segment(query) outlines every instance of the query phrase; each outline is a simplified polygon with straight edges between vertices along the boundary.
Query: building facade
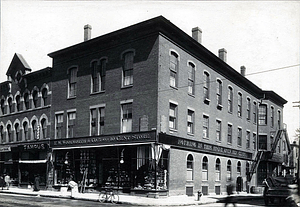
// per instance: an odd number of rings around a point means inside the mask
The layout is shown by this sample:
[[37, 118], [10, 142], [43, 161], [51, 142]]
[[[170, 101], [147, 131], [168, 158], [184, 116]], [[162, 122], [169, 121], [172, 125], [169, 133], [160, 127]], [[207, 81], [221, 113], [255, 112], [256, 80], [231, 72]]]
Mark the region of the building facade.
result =
[[[19, 114], [1, 113], [2, 137], [7, 140], [1, 143], [2, 171], [7, 168], [7, 153], [4, 148], [15, 146], [19, 151], [15, 154], [17, 166], [21, 166], [25, 159], [21, 148], [41, 148], [40, 144], [46, 144], [44, 156], [31, 160], [32, 164], [46, 165], [45, 182], [47, 186], [57, 187], [66, 185], [70, 179], [77, 181], [84, 188], [97, 188], [106, 184], [127, 193], [138, 194], [172, 195], [183, 194], [191, 195], [199, 189], [205, 195], [226, 193], [226, 185], [231, 178], [237, 183], [237, 191], [249, 191], [250, 186], [261, 186], [262, 178], [272, 174], [279, 174], [284, 167], [282, 160], [290, 151], [289, 142], [282, 121], [283, 106], [287, 101], [274, 92], [262, 90], [245, 77], [245, 67], [241, 67], [241, 74], [226, 64], [226, 49], [220, 49], [218, 57], [201, 45], [201, 30], [197, 28], [192, 29], [192, 37], [186, 34], [164, 17], [160, 16], [90, 40], [91, 26], [85, 26], [85, 42], [48, 54], [53, 60], [52, 67], [28, 74], [22, 73], [22, 77], [28, 77], [26, 87], [33, 98], [35, 84], [42, 93], [44, 83], [48, 86], [47, 97], [51, 97], [49, 104], [31, 112], [36, 116], [40, 127], [38, 131], [42, 132], [42, 117], [47, 117], [47, 136], [37, 140], [31, 139], [29, 143], [36, 145], [29, 147], [24, 139], [9, 141], [10, 133], [9, 123], [21, 118]], [[12, 80], [1, 84], [16, 85], [16, 89], [1, 94], [4, 108], [9, 108], [9, 97], [24, 89], [17, 88], [16, 81]], [[19, 76], [10, 66], [8, 78]], [[22, 170], [18, 169], [18, 181], [22, 182]], [[35, 75], [45, 75], [36, 83]], [[24, 111], [21, 116], [30, 116], [29, 111]], [[43, 101], [43, 92], [39, 97]], [[23, 100], [25, 94], [21, 92]], [[10, 173], [16, 172], [14, 168]]]

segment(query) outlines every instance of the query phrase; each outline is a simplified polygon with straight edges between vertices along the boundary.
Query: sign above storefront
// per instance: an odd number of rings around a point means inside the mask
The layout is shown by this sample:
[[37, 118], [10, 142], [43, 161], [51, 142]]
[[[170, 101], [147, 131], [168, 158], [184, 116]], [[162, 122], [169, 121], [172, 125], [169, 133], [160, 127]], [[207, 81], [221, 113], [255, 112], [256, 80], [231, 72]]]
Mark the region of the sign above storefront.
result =
[[40, 143], [36, 144], [26, 144], [19, 146], [21, 147], [23, 151], [34, 150], [47, 150], [48, 148], [48, 144], [44, 143]]
[[211, 154], [226, 156], [238, 158], [243, 159], [248, 159], [248, 160], [252, 159], [252, 153], [242, 151], [224, 147], [207, 143], [181, 138], [178, 137], [165, 134], [160, 134], [159, 137], [159, 141], [160, 143], [172, 145], [177, 147], [182, 148], [188, 149]]
[[11, 151], [11, 147], [9, 146], [3, 146], [5, 147], [0, 147], [0, 152], [10, 152]]
[[55, 140], [51, 140], [50, 145], [53, 148], [73, 147], [84, 146], [102, 145], [113, 144], [118, 144], [144, 142], [152, 142], [156, 140], [156, 135], [155, 131], [147, 131], [149, 132], [131, 133], [121, 134], [115, 135], [111, 135], [94, 137], [78, 138], [72, 138]]

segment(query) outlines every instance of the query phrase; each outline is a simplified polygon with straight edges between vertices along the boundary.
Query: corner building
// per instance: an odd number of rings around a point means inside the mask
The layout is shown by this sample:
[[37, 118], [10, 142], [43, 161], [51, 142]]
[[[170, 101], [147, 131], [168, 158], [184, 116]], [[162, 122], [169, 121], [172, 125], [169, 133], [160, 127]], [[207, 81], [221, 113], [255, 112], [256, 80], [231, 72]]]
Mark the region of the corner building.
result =
[[[125, 193], [144, 194], [151, 196], [184, 194], [191, 195], [199, 190], [205, 195], [226, 193], [226, 185], [230, 178], [236, 182], [238, 191], [249, 191], [250, 187], [261, 185], [259, 178], [278, 173], [285, 168], [283, 163], [284, 155], [290, 152], [289, 143], [282, 122], [283, 105], [287, 102], [273, 91], [264, 91], [244, 77], [245, 67], [241, 68], [242, 75], [226, 64], [226, 49], [220, 49], [218, 57], [201, 45], [201, 29], [195, 27], [190, 37], [164, 17], [160, 16], [96, 38], [90, 39], [91, 26], [85, 25], [85, 42], [48, 54], [54, 60], [51, 70], [52, 84], [50, 145], [51, 155], [48, 162], [53, 163], [48, 170], [48, 180], [53, 180], [52, 187], [64, 187], [71, 178], [78, 182], [85, 189], [109, 185]], [[272, 152], [274, 143], [276, 150]]]

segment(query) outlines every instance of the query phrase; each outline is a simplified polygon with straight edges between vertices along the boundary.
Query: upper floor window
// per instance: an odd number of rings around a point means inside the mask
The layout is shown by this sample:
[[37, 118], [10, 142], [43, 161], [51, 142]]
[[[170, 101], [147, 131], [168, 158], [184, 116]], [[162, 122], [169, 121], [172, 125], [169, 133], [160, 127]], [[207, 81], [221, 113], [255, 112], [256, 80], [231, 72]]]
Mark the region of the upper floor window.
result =
[[133, 66], [134, 52], [128, 52], [124, 54], [124, 59], [123, 76], [123, 86], [129, 86], [133, 85]]
[[92, 108], [91, 111], [91, 136], [100, 135], [102, 135], [104, 132], [104, 120], [105, 112], [104, 107], [101, 107], [97, 108]]
[[228, 130], [227, 134], [228, 132], [227, 137], [227, 142], [230, 144], [232, 144], [232, 125], [230, 124], [228, 124]]
[[45, 118], [44, 117], [41, 121], [41, 135], [40, 133], [41, 139], [46, 139], [47, 137], [47, 122]]
[[24, 102], [25, 108], [26, 110], [30, 109], [29, 97], [29, 93], [27, 91], [24, 95]]
[[222, 104], [222, 81], [221, 80], [217, 80], [217, 94], [216, 92], [217, 100], [217, 106], [221, 106]]
[[253, 121], [255, 125], [257, 122], [257, 103], [255, 102], [253, 102]]
[[270, 120], [271, 124], [270, 122], [272, 128], [273, 126], [274, 128], [274, 108], [272, 105], [271, 107]]
[[177, 105], [173, 103], [170, 103], [169, 114], [169, 128], [172, 129], [177, 129]]
[[228, 181], [232, 178], [231, 174], [232, 176], [232, 169], [231, 162], [229, 159], [227, 162], [227, 181]]
[[95, 62], [92, 62], [92, 92], [98, 92], [100, 89], [100, 77], [97, 61], [93, 61]]
[[76, 112], [74, 111], [70, 112], [68, 112], [68, 121], [67, 126], [68, 124], [67, 133], [67, 137], [70, 138], [74, 137], [75, 133], [74, 135], [75, 126], [76, 116]]
[[48, 104], [48, 92], [47, 88], [44, 88], [42, 91], [42, 100], [43, 106], [47, 106]]
[[33, 102], [33, 108], [37, 108], [38, 106], [38, 93], [35, 89], [35, 92], [34, 90], [32, 94]]
[[278, 112], [277, 116], [278, 120], [277, 119], [278, 124], [278, 128], [281, 129], [281, 111], [278, 110], [277, 114]]
[[207, 181], [208, 179], [208, 158], [205, 156], [204, 155], [202, 162], [202, 180]]
[[68, 91], [69, 93], [68, 94], [70, 98], [72, 97], [76, 97], [77, 83], [77, 67], [73, 67], [69, 69], [69, 83], [68, 87], [69, 91]]
[[188, 93], [192, 95], [196, 94], [195, 93], [195, 65], [193, 63], [189, 62], [188, 65]]
[[220, 160], [218, 157], [216, 160], [215, 172], [216, 174], [216, 181], [220, 181], [221, 179], [221, 165]]
[[34, 140], [38, 139], [39, 138], [38, 135], [38, 124], [36, 120], [33, 120], [31, 124], [32, 126], [32, 136]]
[[4, 116], [5, 113], [5, 100], [3, 99], [1, 99], [1, 111]]
[[100, 62], [100, 90], [103, 91], [105, 90], [106, 80], [105, 76], [106, 78], [107, 63], [107, 59], [101, 59]]
[[20, 95], [17, 95], [16, 98], [16, 110], [17, 112], [21, 110], [21, 104], [20, 99]]
[[242, 115], [242, 94], [240, 93], [238, 93], [238, 109], [237, 114], [238, 112], [238, 117], [241, 117]]
[[248, 130], [246, 133], [246, 148], [250, 148], [250, 133]]
[[220, 120], [216, 120], [216, 139], [217, 141], [221, 141], [221, 121]]
[[228, 87], [228, 112], [232, 113], [233, 109], [233, 89], [230, 87]]
[[205, 115], [203, 115], [203, 138], [209, 138], [209, 117]]
[[187, 180], [193, 180], [193, 167], [194, 169], [193, 161], [193, 157], [190, 153], [187, 158]]
[[4, 143], [5, 142], [4, 129], [4, 128], [1, 124], [0, 129], [0, 135], [1, 143]]
[[12, 132], [11, 126], [9, 123], [7, 126], [7, 132], [8, 142], [12, 142], [13, 141]]
[[24, 121], [26, 122], [23, 122], [23, 132], [24, 140], [29, 140], [28, 129], [28, 122]]
[[16, 123], [15, 126], [15, 130], [14, 128], [15, 132], [15, 140], [17, 141], [21, 141], [20, 130], [20, 128], [19, 123]]
[[190, 110], [188, 110], [187, 123], [187, 132], [191, 134], [194, 134], [194, 111]]
[[255, 133], [253, 133], [253, 149], [255, 150], [256, 149], [257, 141], [256, 142], [257, 138], [257, 137]]
[[266, 125], [267, 123], [267, 105], [263, 104], [260, 104], [259, 107], [259, 125]]
[[122, 125], [121, 127], [122, 131], [120, 132], [124, 133], [127, 132], [131, 132], [132, 130], [132, 103], [126, 103], [121, 105], [122, 115]]
[[242, 129], [240, 128], [238, 128], [238, 132], [237, 143], [238, 146], [242, 146]]
[[203, 75], [204, 80], [203, 89], [204, 96], [204, 100], [205, 102], [209, 100], [209, 96], [210, 82], [210, 78], [209, 73], [205, 72], [204, 73], [204, 77]]
[[251, 118], [251, 103], [250, 98], [247, 98], [247, 120], [250, 120]]
[[170, 86], [175, 87], [179, 86], [178, 85], [177, 83], [178, 77], [177, 78], [178, 69], [178, 55], [174, 52], [172, 51], [170, 55], [170, 63], [169, 67], [170, 71]]
[[240, 176], [241, 176], [241, 163], [239, 160], [237, 163], [237, 175]]
[[55, 121], [55, 134], [56, 138], [62, 138], [63, 134], [63, 113], [58, 113], [60, 114], [56, 114]]
[[13, 112], [13, 108], [12, 99], [10, 96], [8, 99], [8, 105], [9, 113], [12, 113]]

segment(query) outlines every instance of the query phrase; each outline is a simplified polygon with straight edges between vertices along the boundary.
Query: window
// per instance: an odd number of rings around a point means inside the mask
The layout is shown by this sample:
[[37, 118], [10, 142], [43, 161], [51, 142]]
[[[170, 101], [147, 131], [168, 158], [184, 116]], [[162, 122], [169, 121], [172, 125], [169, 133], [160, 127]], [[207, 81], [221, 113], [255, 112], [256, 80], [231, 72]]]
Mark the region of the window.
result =
[[169, 128], [175, 130], [177, 129], [177, 105], [173, 103], [170, 103], [169, 114]]
[[238, 146], [242, 146], [242, 129], [240, 128], [238, 128], [238, 132], [237, 143]]
[[228, 181], [233, 177], [231, 175], [232, 171], [231, 166], [232, 168], [231, 163], [231, 162], [229, 159], [227, 162], [227, 181]]
[[241, 176], [241, 163], [239, 160], [237, 163], [237, 176]]
[[69, 112], [68, 115], [68, 124], [67, 133], [67, 137], [70, 138], [74, 137], [75, 122], [76, 120], [76, 112]]
[[205, 156], [204, 155], [202, 162], [202, 179], [203, 181], [207, 181], [208, 179], [208, 158]]
[[221, 141], [221, 121], [220, 120], [216, 120], [216, 139], [217, 141]]
[[272, 128], [273, 126], [274, 128], [274, 108], [275, 107], [271, 106], [271, 111], [270, 118], [271, 124], [270, 122]]
[[246, 148], [250, 148], [250, 133], [248, 130], [246, 133]]
[[12, 142], [13, 141], [12, 132], [11, 126], [9, 123], [7, 126], [7, 132], [8, 142]]
[[278, 128], [281, 129], [281, 111], [276, 112], [278, 113], [277, 115], [278, 121], [277, 119], [278, 124]]
[[170, 63], [169, 67], [170, 71], [170, 86], [175, 87], [177, 87], [177, 82], [178, 76], [177, 78], [178, 66], [178, 55], [174, 52], [172, 50], [170, 57]]
[[29, 102], [29, 94], [27, 93], [24, 94], [24, 100], [25, 108], [27, 111], [30, 107]]
[[19, 123], [16, 123], [15, 126], [15, 130], [14, 128], [15, 132], [15, 140], [17, 141], [21, 141], [20, 130], [20, 128]]
[[16, 97], [16, 110], [17, 112], [21, 110], [20, 97], [18, 94]]
[[92, 92], [95, 93], [93, 92], [98, 92], [100, 89], [99, 84], [100, 86], [100, 77], [98, 67], [97, 61], [93, 61], [91, 65], [92, 65]]
[[35, 89], [35, 92], [34, 90], [32, 94], [33, 98], [33, 108], [37, 108], [38, 106], [38, 93]]
[[216, 92], [217, 100], [217, 105], [219, 108], [222, 104], [222, 81], [221, 80], [217, 80], [217, 94]]
[[95, 108], [91, 109], [91, 136], [100, 135], [102, 135], [104, 132], [104, 120], [105, 112], [104, 107], [99, 107], [101, 108]]
[[253, 133], [253, 148], [255, 151], [257, 143], [257, 141], [256, 143], [257, 137], [255, 133]]
[[100, 62], [100, 90], [103, 91], [105, 90], [106, 80], [105, 78], [106, 76], [107, 59], [101, 59]]
[[129, 132], [133, 131], [132, 130], [132, 103], [125, 103], [127, 104], [122, 104], [122, 133]]
[[47, 123], [45, 118], [44, 117], [41, 121], [41, 133], [42, 131], [41, 135], [41, 139], [46, 139], [47, 137]]
[[230, 87], [228, 87], [228, 112], [231, 113], [232, 113], [233, 109], [233, 89]]
[[29, 140], [28, 131], [28, 124], [25, 120], [25, 122], [23, 122], [23, 130], [24, 140]]
[[253, 102], [253, 121], [255, 125], [257, 122], [257, 106], [256, 102]]
[[132, 52], [128, 52], [124, 54], [124, 59], [123, 76], [123, 86], [129, 86], [133, 85], [133, 63], [134, 53]]
[[230, 124], [228, 124], [228, 129], [227, 138], [227, 142], [230, 144], [232, 144], [232, 125]]
[[3, 99], [1, 99], [1, 110], [3, 116], [5, 113], [5, 100]]
[[187, 180], [193, 180], [193, 157], [190, 153], [187, 158]]
[[34, 140], [39, 139], [38, 134], [38, 125], [36, 120], [33, 120], [31, 126], [32, 124], [32, 135]]
[[63, 134], [63, 113], [59, 114], [56, 114], [56, 120], [55, 118], [56, 124], [56, 134], [55, 132], [56, 138], [62, 138]]
[[205, 115], [203, 115], [203, 138], [209, 138], [209, 117]]
[[194, 64], [189, 62], [188, 65], [188, 93], [192, 95], [196, 94], [195, 93], [195, 66]]
[[204, 82], [203, 86], [204, 96], [204, 102], [208, 103], [209, 99], [209, 92], [210, 78], [208, 73], [206, 72], [204, 72]]
[[247, 120], [250, 120], [251, 118], [251, 103], [250, 98], [247, 98]]
[[188, 110], [187, 123], [187, 132], [191, 134], [194, 134], [194, 111], [190, 110]]
[[259, 106], [259, 125], [266, 125], [267, 123], [267, 105], [261, 104]]
[[68, 94], [70, 98], [75, 97], [76, 97], [77, 81], [77, 69], [78, 68], [74, 67], [70, 69], [69, 70], [69, 92]]
[[215, 170], [216, 176], [216, 181], [221, 181], [221, 165], [220, 160], [218, 157], [216, 160]]
[[43, 106], [47, 106], [48, 104], [48, 99], [47, 101], [48, 95], [48, 91], [45, 87], [42, 91], [42, 98]]
[[250, 171], [250, 165], [248, 161], [246, 164], [246, 170], [247, 180], [248, 182], [250, 180], [250, 176], [249, 178], [250, 174], [249, 175]]
[[10, 98], [12, 97], [8, 98], [8, 106], [9, 112], [7, 113], [12, 113], [13, 111], [12, 102], [12, 98]]
[[0, 129], [0, 135], [1, 143], [5, 143], [6, 142], [5, 139], [4, 132], [4, 128], [1, 124]]
[[238, 117], [242, 117], [242, 94], [240, 93], [238, 93], [238, 113], [237, 111]]

